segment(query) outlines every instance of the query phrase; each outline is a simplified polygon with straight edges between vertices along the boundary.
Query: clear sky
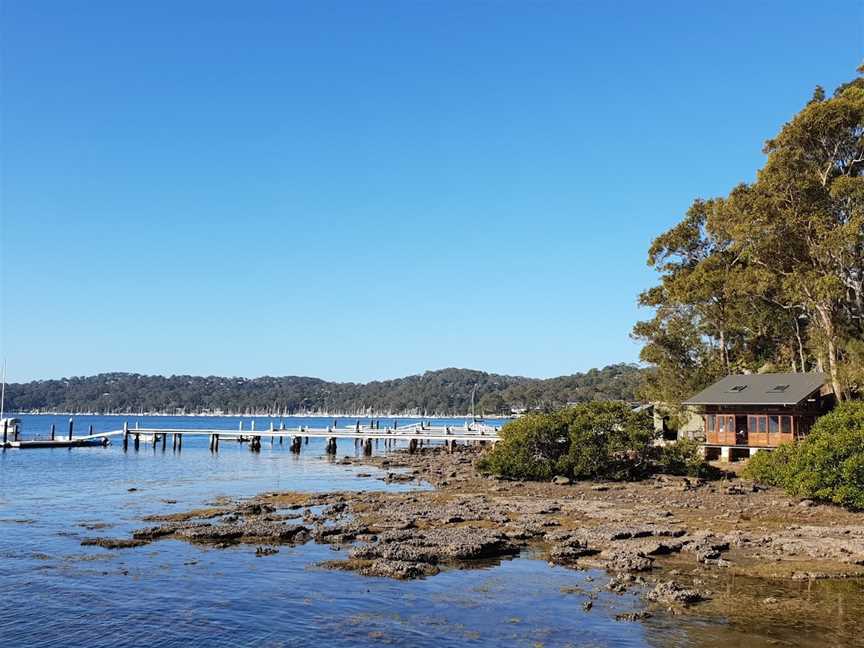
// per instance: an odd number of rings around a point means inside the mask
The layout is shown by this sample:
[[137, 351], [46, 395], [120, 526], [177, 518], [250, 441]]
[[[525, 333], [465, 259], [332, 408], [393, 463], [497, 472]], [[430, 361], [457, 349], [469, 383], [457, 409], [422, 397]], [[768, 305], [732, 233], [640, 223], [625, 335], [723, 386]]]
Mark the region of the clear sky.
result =
[[87, 2], [3, 0], [0, 4], [2, 159], [2, 335], [0, 345], [12, 381], [112, 371], [258, 376], [295, 374], [361, 381], [453, 366], [540, 377], [570, 373], [639, 357], [628, 332], [640, 316], [636, 296], [655, 279], [644, 261], [650, 240], [679, 219], [694, 197], [723, 194], [762, 165], [761, 144], [807, 101], [817, 83], [830, 90], [852, 76], [862, 57], [862, 2], [363, 2], [207, 1]]

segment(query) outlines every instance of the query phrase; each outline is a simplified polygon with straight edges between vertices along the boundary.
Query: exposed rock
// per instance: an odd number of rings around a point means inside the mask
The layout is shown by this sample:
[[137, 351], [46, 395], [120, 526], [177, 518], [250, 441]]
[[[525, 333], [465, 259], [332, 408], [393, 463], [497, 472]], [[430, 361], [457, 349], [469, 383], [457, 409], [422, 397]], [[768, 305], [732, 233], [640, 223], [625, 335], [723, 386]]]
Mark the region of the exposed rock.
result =
[[[601, 484], [578, 482], [564, 489], [557, 483], [486, 479], [476, 474], [472, 461], [478, 453], [461, 447], [454, 454], [423, 448], [415, 455], [371, 457], [362, 460], [389, 471], [389, 480], [423, 480], [439, 488], [433, 491], [392, 492], [266, 493], [246, 501], [219, 500], [208, 509], [154, 516], [161, 525], [135, 530], [131, 539], [142, 542], [168, 537], [220, 546], [243, 543], [267, 547], [313, 541], [349, 549], [349, 560], [333, 562], [332, 567], [394, 578], [414, 578], [430, 575], [443, 566], [463, 567], [473, 561], [513, 554], [528, 544], [546, 555], [551, 562], [571, 566], [600, 568], [623, 574], [609, 583], [614, 592], [641, 584], [636, 572], [665, 567], [667, 554], [685, 552], [675, 563], [683, 575], [691, 570], [679, 562], [691, 559], [693, 567], [709, 571], [729, 565], [726, 552], [735, 547], [734, 556], [742, 571], [754, 565], [758, 576], [789, 578], [794, 567], [796, 578], [830, 578], [864, 574], [864, 522], [836, 507], [820, 506], [803, 513], [795, 501], [776, 489], [765, 490], [736, 478], [721, 483], [666, 476], [640, 482]], [[801, 525], [802, 514], [809, 525]]]
[[139, 539], [115, 538], [96, 537], [82, 539], [80, 543], [83, 546], [98, 546], [109, 549], [116, 549], [131, 548], [146, 545], [148, 541]]
[[615, 620], [618, 621], [633, 622], [651, 618], [652, 614], [646, 611], [640, 611], [638, 612], [625, 613], [615, 614]]
[[437, 567], [423, 563], [414, 563], [403, 561], [375, 560], [339, 560], [335, 561], [327, 561], [319, 564], [322, 568], [354, 571], [365, 576], [387, 577], [401, 580], [414, 579], [436, 575], [439, 571]]
[[626, 573], [621, 574], [617, 574], [612, 577], [607, 584], [607, 589], [613, 592], [619, 593], [623, 593], [632, 585], [636, 582], [632, 574]]
[[615, 572], [634, 572], [647, 571], [652, 569], [654, 565], [654, 559], [640, 553], [623, 550], [614, 550], [601, 552], [602, 564], [607, 570]]
[[669, 604], [678, 604], [686, 606], [694, 604], [704, 600], [703, 594], [695, 590], [685, 588], [675, 581], [670, 581], [659, 582], [651, 591], [647, 593], [646, 598], [653, 602]]

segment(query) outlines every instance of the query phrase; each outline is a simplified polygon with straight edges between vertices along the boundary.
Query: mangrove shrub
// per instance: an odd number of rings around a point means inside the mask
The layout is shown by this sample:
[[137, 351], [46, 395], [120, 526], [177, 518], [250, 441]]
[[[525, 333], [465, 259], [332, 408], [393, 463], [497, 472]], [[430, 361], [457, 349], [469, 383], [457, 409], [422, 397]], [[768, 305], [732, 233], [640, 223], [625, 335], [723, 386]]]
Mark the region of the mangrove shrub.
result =
[[830, 413], [818, 419], [808, 436], [799, 442], [784, 445], [770, 453], [760, 453], [751, 459], [744, 471], [744, 475], [758, 482], [782, 487], [791, 495], [835, 503], [855, 510], [864, 510], [864, 402], [845, 402]]
[[[657, 469], [658, 449], [652, 445], [657, 435], [650, 416], [642, 412], [634, 412], [627, 404], [615, 402], [591, 402], [547, 414], [532, 414], [505, 425], [500, 432], [501, 440], [478, 464], [482, 471], [512, 478], [538, 480], [547, 479], [555, 475], [562, 475], [574, 479], [603, 479], [626, 480], [639, 478]], [[688, 451], [680, 455], [678, 464], [686, 471], [692, 458]]]
[[603, 479], [626, 480], [639, 478], [650, 472], [653, 444], [656, 434], [652, 418], [644, 412], [635, 412], [627, 404], [612, 402], [597, 402], [574, 407], [563, 412], [568, 421], [569, 447], [566, 453], [559, 459], [557, 468], [559, 472], [575, 479]]
[[492, 473], [519, 479], [542, 480], [548, 479], [555, 474], [557, 462], [569, 447], [569, 433], [566, 418], [563, 411], [550, 413], [533, 413], [506, 424], [500, 431], [501, 440], [497, 442], [492, 451], [482, 458], [478, 466], [483, 472]]
[[657, 471], [672, 475], [707, 478], [716, 476], [717, 471], [712, 469], [704, 458], [701, 445], [696, 441], [689, 439], [681, 439], [673, 443], [661, 447], [659, 453]]

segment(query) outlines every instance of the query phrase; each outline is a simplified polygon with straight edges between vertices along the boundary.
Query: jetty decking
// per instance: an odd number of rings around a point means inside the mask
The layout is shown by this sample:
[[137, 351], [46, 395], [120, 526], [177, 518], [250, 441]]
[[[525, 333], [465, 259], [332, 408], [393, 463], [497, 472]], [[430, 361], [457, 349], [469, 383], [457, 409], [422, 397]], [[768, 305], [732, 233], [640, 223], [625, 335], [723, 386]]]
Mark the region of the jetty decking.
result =
[[169, 436], [174, 450], [182, 450], [183, 437], [208, 437], [210, 450], [218, 453], [220, 440], [248, 442], [250, 449], [260, 451], [262, 439], [269, 438], [271, 446], [288, 442], [291, 452], [298, 453], [310, 438], [326, 439], [326, 454], [336, 455], [339, 440], [352, 440], [356, 447], [362, 447], [364, 454], [371, 454], [374, 447], [383, 442], [385, 448], [395, 447], [398, 442], [407, 442], [409, 453], [426, 444], [444, 443], [450, 450], [459, 443], [494, 443], [499, 440], [498, 428], [479, 423], [467, 423], [463, 426], [431, 425], [420, 422], [402, 426], [380, 427], [380, 421], [364, 424], [358, 422], [351, 426], [318, 428], [303, 426], [288, 428], [283, 425], [276, 427], [273, 423], [265, 430], [256, 430], [253, 422], [251, 428], [244, 429], [241, 422], [237, 429], [215, 429], [130, 427], [125, 423], [123, 429], [96, 433], [90, 428], [89, 434], [76, 436], [73, 433], [73, 422], [70, 418], [68, 433], [60, 438], [52, 424], [50, 438], [26, 440], [19, 439], [17, 429], [14, 438], [8, 439], [4, 431], [3, 448], [54, 448], [107, 445], [115, 438], [122, 440], [124, 452], [128, 450], [131, 442], [133, 449], [139, 449], [142, 442], [166, 449]]

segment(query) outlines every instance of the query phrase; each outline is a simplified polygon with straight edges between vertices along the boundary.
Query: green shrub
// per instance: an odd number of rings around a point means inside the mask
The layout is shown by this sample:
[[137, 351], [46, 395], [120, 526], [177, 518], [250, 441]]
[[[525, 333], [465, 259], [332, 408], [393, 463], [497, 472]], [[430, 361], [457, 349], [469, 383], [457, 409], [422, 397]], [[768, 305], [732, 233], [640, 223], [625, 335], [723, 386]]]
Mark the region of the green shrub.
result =
[[749, 459], [741, 474], [745, 477], [762, 484], [781, 487], [785, 487], [788, 473], [797, 453], [799, 444], [791, 443], [786, 443], [771, 451], [760, 451]]
[[497, 474], [517, 479], [544, 480], [553, 477], [558, 459], [567, 451], [569, 440], [566, 424], [558, 412], [550, 414], [531, 414], [507, 423], [500, 431], [501, 440], [496, 443], [493, 449], [478, 462], [478, 470], [488, 474]]
[[695, 477], [706, 477], [711, 474], [711, 470], [703, 455], [701, 444], [693, 440], [687, 439], [682, 439], [660, 448], [657, 464], [657, 470], [666, 474]]
[[651, 418], [643, 413], [635, 413], [626, 404], [609, 402], [591, 402], [548, 414], [533, 414], [509, 423], [502, 428], [500, 441], [477, 465], [482, 472], [523, 479], [546, 480], [559, 473], [575, 479], [603, 478], [608, 479], [635, 479], [647, 473], [651, 468], [652, 445], [655, 434]]
[[634, 412], [627, 404], [612, 402], [594, 402], [574, 407], [562, 413], [568, 424], [570, 442], [568, 452], [558, 460], [558, 472], [576, 479], [600, 479], [629, 480], [643, 477], [650, 471], [653, 442], [657, 435], [651, 417], [642, 412]]
[[791, 495], [835, 503], [855, 510], [864, 510], [864, 402], [845, 402], [830, 413], [818, 419], [808, 436], [800, 442], [785, 445], [770, 453], [760, 453], [751, 459], [744, 471], [744, 475], [759, 482], [783, 487]]

